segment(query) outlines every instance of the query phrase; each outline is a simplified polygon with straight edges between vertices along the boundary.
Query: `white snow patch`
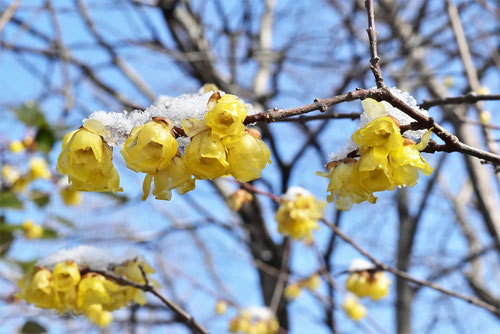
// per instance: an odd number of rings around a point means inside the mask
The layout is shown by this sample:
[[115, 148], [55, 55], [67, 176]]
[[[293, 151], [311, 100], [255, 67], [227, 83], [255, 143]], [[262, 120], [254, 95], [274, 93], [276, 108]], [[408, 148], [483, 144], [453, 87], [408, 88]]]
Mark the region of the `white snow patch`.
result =
[[40, 260], [36, 264], [37, 266], [41, 266], [52, 270], [56, 264], [70, 260], [75, 262], [79, 267], [88, 266], [89, 269], [98, 270], [108, 270], [109, 265], [118, 265], [123, 263], [128, 260], [138, 259], [140, 261], [145, 259], [143, 257], [134, 251], [129, 251], [126, 255], [118, 256], [115, 255], [108, 249], [87, 245], [83, 245], [72, 248], [62, 249]]

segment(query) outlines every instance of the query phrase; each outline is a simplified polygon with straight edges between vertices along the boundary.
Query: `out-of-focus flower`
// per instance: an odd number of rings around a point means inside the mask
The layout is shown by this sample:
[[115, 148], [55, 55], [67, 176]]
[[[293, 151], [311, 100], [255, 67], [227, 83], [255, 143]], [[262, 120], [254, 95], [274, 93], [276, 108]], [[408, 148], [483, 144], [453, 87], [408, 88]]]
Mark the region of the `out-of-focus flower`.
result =
[[83, 128], [71, 132], [66, 135], [63, 140], [61, 153], [58, 159], [57, 169], [60, 173], [68, 176], [74, 190], [87, 191], [111, 191], [115, 193], [122, 190], [119, 186], [119, 176], [115, 168], [112, 163], [112, 148], [107, 145], [103, 140], [101, 136], [94, 133], [83, 127]]
[[25, 299], [28, 303], [31, 303], [38, 307], [46, 309], [55, 307], [55, 294], [52, 282], [52, 275], [50, 271], [44, 268], [35, 268], [34, 273], [24, 277], [17, 283], [20, 290], [16, 296], [19, 298]]
[[388, 293], [391, 282], [387, 277], [384, 272], [378, 271], [374, 271], [374, 266], [366, 261], [360, 259], [356, 259], [352, 263], [348, 270], [352, 272], [347, 278], [345, 283], [347, 290], [362, 298], [369, 296], [373, 301], [378, 300], [386, 296]]
[[476, 91], [476, 93], [482, 95], [486, 95], [490, 94], [490, 90], [488, 86], [482, 85], [484, 86], [480, 86]]
[[238, 136], [244, 133], [245, 127], [243, 123], [247, 114], [247, 109], [244, 103], [237, 96], [226, 94], [216, 101], [214, 106], [206, 114], [204, 119], [207, 125], [211, 128], [214, 135], [220, 138], [227, 136]]
[[365, 307], [361, 304], [360, 304], [358, 299], [354, 296], [349, 294], [344, 300], [343, 304], [343, 308], [349, 317], [355, 321], [359, 321], [365, 316], [367, 312]]
[[284, 291], [284, 293], [285, 297], [289, 300], [293, 300], [300, 296], [301, 292], [301, 287], [300, 285], [296, 283], [292, 283], [292, 284], [287, 285]]
[[172, 132], [172, 124], [165, 120], [154, 120], [133, 129], [130, 135], [127, 139], [121, 151], [126, 163], [127, 167], [137, 172], [154, 173], [159, 169], [167, 167], [177, 152], [178, 144]]
[[445, 87], [450, 88], [454, 86], [454, 80], [452, 76], [450, 75], [446, 75], [443, 79], [443, 85], [444, 83]]
[[33, 221], [29, 220], [25, 220], [22, 224], [21, 227], [23, 231], [26, 238], [31, 239], [37, 239], [42, 237], [43, 235], [44, 230], [42, 226], [36, 224], [35, 225]]
[[261, 177], [261, 172], [268, 163], [271, 164], [270, 155], [270, 151], [266, 144], [261, 140], [261, 136], [259, 132], [253, 129], [249, 129], [236, 139], [227, 145], [228, 151], [228, 160], [230, 167], [229, 167], [231, 175], [241, 182], [248, 182]]
[[245, 190], [243, 189], [238, 189], [238, 190], [229, 196], [226, 202], [228, 206], [231, 210], [236, 211], [240, 210], [243, 204], [250, 202], [253, 200], [253, 195]]
[[92, 304], [85, 309], [85, 315], [95, 324], [101, 327], [106, 327], [112, 320], [112, 315], [110, 312], [103, 310], [103, 308], [101, 304]]
[[215, 308], [215, 313], [219, 315], [225, 314], [227, 310], [227, 302], [226, 302], [223, 300], [218, 300], [216, 304], [214, 310]]
[[479, 115], [480, 121], [483, 123], [489, 123], [491, 120], [491, 113], [488, 111], [481, 111]]
[[311, 193], [304, 189], [299, 187], [291, 187], [284, 196], [279, 208], [275, 216], [275, 218], [278, 223], [278, 232], [284, 235], [297, 239], [312, 237], [312, 229], [318, 229], [318, 221], [321, 217], [326, 203], [319, 201], [317, 201]]
[[11, 142], [9, 148], [11, 152], [16, 153], [21, 153], [23, 150], [24, 152], [25, 147], [23, 143], [20, 141], [16, 140]]
[[237, 316], [233, 317], [230, 321], [229, 328], [230, 332], [236, 333], [255, 334], [274, 334], [278, 332], [279, 324], [273, 312], [268, 307], [252, 307], [241, 310]]
[[77, 206], [81, 204], [81, 194], [79, 191], [75, 190], [70, 187], [65, 187], [60, 190], [60, 195], [64, 203], [65, 204], [69, 206]]
[[50, 169], [48, 167], [46, 160], [42, 158], [38, 157], [34, 157], [30, 159], [29, 163], [30, 169], [29, 174], [29, 178], [33, 180], [36, 179], [41, 178], [46, 179], [50, 179], [51, 175]]
[[21, 176], [21, 171], [17, 168], [16, 167], [11, 165], [5, 164], [2, 168], [2, 178], [8, 182], [10, 184], [14, 184]]

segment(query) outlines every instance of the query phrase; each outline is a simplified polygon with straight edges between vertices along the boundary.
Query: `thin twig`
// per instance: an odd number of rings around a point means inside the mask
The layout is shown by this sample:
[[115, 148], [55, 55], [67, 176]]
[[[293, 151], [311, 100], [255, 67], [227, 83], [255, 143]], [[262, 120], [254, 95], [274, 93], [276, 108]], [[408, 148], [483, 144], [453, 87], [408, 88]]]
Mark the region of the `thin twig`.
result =
[[328, 221], [324, 218], [321, 218], [321, 221], [331, 228], [340, 238], [349, 244], [374, 264], [378, 270], [387, 271], [401, 278], [418, 285], [425, 286], [450, 296], [454, 297], [483, 308], [493, 313], [498, 316], [500, 316], [500, 309], [493, 305], [484, 302], [476, 298], [464, 295], [457, 292], [446, 289], [435, 283], [425, 280], [416, 278], [403, 271], [401, 271], [386, 264], [381, 262], [370, 254], [344, 233], [336, 226]]
[[368, 20], [368, 26], [367, 31], [369, 39], [370, 51], [370, 62], [371, 66], [370, 67], [375, 78], [376, 84], [378, 88], [386, 87], [382, 76], [380, 65], [380, 59], [378, 55], [377, 46], [377, 38], [378, 32], [376, 31], [375, 24], [374, 11], [373, 4], [373, 0], [365, 0], [365, 6], [367, 10]]
[[190, 328], [197, 333], [208, 334], [209, 332], [200, 324], [188, 313], [176, 304], [170, 300], [158, 291], [149, 281], [143, 267], [139, 265], [145, 284], [140, 284], [130, 280], [126, 278], [107, 271], [95, 270], [89, 270], [87, 271], [99, 274], [115, 282], [120, 285], [130, 286], [141, 290], [145, 292], [149, 292], [154, 295], [158, 298], [170, 309], [175, 313], [177, 318], [178, 318]]
[[482, 95], [472, 92], [461, 96], [430, 100], [425, 100], [420, 106], [421, 108], [428, 109], [434, 106], [446, 105], [451, 104], [460, 104], [467, 103], [471, 104], [479, 101], [492, 100], [500, 100], [500, 94], [494, 94]]

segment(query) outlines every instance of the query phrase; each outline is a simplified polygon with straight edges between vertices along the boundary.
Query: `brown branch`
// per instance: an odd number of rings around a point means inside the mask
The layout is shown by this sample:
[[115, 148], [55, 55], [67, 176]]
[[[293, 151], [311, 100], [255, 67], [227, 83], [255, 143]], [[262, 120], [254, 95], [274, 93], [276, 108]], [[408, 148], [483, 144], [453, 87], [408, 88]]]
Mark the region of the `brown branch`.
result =
[[380, 65], [380, 59], [378, 55], [377, 46], [377, 38], [378, 32], [376, 31], [373, 4], [373, 0], [365, 0], [365, 6], [367, 10], [368, 20], [368, 26], [367, 31], [369, 39], [370, 51], [370, 62], [371, 66], [370, 67], [375, 78], [376, 84], [378, 88], [386, 87], [382, 75]]
[[82, 275], [89, 272], [96, 273], [101, 275], [111, 280], [120, 285], [129, 286], [136, 288], [145, 292], [148, 292], [154, 295], [159, 299], [171, 310], [175, 313], [176, 317], [194, 331], [194, 332], [204, 334], [210, 333], [188, 313], [181, 308], [158, 291], [149, 281], [143, 267], [139, 265], [143, 277], [145, 281], [145, 284], [139, 284], [124, 277], [107, 271], [95, 270], [88, 270], [80, 272]]
[[479, 95], [474, 92], [472, 92], [461, 96], [430, 100], [424, 100], [422, 104], [420, 104], [420, 108], [428, 109], [434, 106], [453, 104], [460, 104], [467, 103], [471, 104], [479, 101], [492, 100], [500, 100], [500, 94]]
[[336, 226], [328, 221], [324, 218], [321, 218], [321, 221], [331, 228], [335, 234], [336, 234], [343, 240], [349, 244], [374, 264], [377, 270], [390, 272], [396, 276], [418, 285], [422, 286], [426, 286], [442, 293], [465, 301], [469, 303], [485, 309], [499, 316], [500, 316], [500, 308], [482, 301], [476, 298], [464, 295], [454, 291], [446, 289], [435, 283], [425, 280], [416, 278], [403, 271], [401, 271], [386, 264], [378, 260], [365, 250], [349, 237], [345, 234]]

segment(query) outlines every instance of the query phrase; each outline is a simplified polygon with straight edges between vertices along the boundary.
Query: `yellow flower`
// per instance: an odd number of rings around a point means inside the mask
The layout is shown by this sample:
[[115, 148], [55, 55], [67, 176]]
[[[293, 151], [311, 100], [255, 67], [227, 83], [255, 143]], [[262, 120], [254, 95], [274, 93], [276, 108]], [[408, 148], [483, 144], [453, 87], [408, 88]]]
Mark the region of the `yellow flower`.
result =
[[238, 189], [237, 191], [230, 195], [226, 201], [226, 202], [228, 206], [231, 210], [236, 211], [240, 210], [243, 204], [246, 203], [251, 202], [253, 199], [253, 195], [243, 189]]
[[484, 85], [482, 86], [480, 86], [476, 91], [476, 93], [482, 95], [486, 95], [490, 94], [490, 88]]
[[241, 182], [248, 182], [261, 177], [261, 172], [268, 163], [271, 163], [270, 156], [270, 151], [266, 144], [260, 139], [260, 134], [257, 130], [247, 130], [233, 142], [227, 146], [228, 150], [228, 156], [227, 160], [230, 166], [229, 168], [232, 176]]
[[122, 275], [131, 280], [137, 283], [142, 284], [146, 284], [142, 273], [139, 266], [140, 265], [142, 266], [145, 273], [150, 274], [155, 273], [155, 271], [147, 262], [138, 260], [129, 260], [120, 265], [115, 267], [114, 272], [119, 275]]
[[316, 290], [319, 285], [320, 281], [320, 278], [318, 274], [313, 274], [306, 280], [302, 283], [303, 286], [309, 290], [312, 291]]
[[185, 163], [189, 171], [198, 179], [208, 179], [212, 180], [218, 177], [226, 175], [228, 172], [229, 163], [226, 161], [227, 157], [226, 150], [222, 142], [218, 139], [212, 136], [210, 130], [205, 130], [195, 135], [191, 140], [185, 151]]
[[21, 227], [24, 233], [26, 238], [31, 239], [37, 239], [42, 237], [44, 231], [42, 226], [34, 224], [32, 220], [27, 220], [22, 223]]
[[119, 176], [115, 168], [112, 163], [112, 148], [107, 145], [100, 136], [84, 128], [70, 132], [66, 135], [63, 140], [61, 153], [58, 159], [57, 169], [61, 174], [68, 175], [68, 179], [72, 184], [72, 189], [83, 191], [111, 191], [115, 193], [122, 190], [119, 186]]
[[242, 332], [247, 333], [249, 328], [251, 324], [249, 319], [244, 317], [235, 317], [230, 320], [229, 329], [229, 331], [235, 333]]
[[39, 178], [50, 179], [51, 175], [51, 173], [48, 167], [46, 160], [42, 158], [36, 157], [34, 157], [30, 159], [29, 164], [30, 167], [29, 178], [33, 180]]
[[215, 313], [219, 315], [226, 313], [227, 309], [227, 303], [223, 300], [218, 300], [215, 306]]
[[172, 132], [172, 125], [162, 120], [157, 120], [146, 123], [133, 129], [130, 135], [127, 139], [121, 151], [128, 168], [136, 172], [154, 173], [159, 169], [167, 167], [177, 152], [178, 144]]
[[275, 216], [275, 219], [278, 224], [278, 232], [284, 235], [297, 239], [312, 237], [312, 229], [318, 229], [317, 219], [321, 218], [323, 210], [326, 205], [324, 202], [317, 201], [309, 192], [304, 189], [298, 188], [291, 188], [290, 196], [285, 195]]
[[150, 190], [150, 186], [153, 179], [155, 187], [153, 193], [156, 199], [166, 200], [170, 200], [172, 196], [171, 190], [175, 188], [180, 195], [192, 190], [195, 188], [195, 181], [192, 177], [190, 172], [185, 164], [185, 160], [183, 156], [177, 154], [172, 160], [170, 164], [165, 168], [160, 170], [154, 174], [150, 174], [146, 175], [143, 185], [144, 194], [142, 198], [144, 200], [148, 197]]
[[75, 190], [70, 187], [65, 187], [60, 190], [60, 194], [62, 199], [64, 203], [65, 204], [69, 206], [76, 206], [80, 205], [81, 201], [81, 196], [80, 192]]
[[358, 321], [362, 319], [366, 314], [366, 309], [363, 305], [359, 303], [359, 301], [355, 296], [349, 295], [344, 299], [343, 306], [343, 308], [349, 317], [355, 321]]
[[450, 75], [446, 75], [448, 76], [445, 76], [443, 80], [443, 85], [444, 83], [445, 87], [450, 88], [454, 86], [454, 80], [452, 76]]
[[243, 123], [247, 114], [247, 109], [244, 103], [234, 95], [226, 94], [217, 101], [212, 109], [207, 112], [204, 118], [205, 122], [212, 130], [214, 135], [218, 137], [233, 136], [241, 135], [244, 131], [245, 127]]
[[352, 140], [359, 145], [362, 151], [366, 147], [382, 146], [386, 150], [381, 152], [389, 151], [402, 145], [404, 140], [401, 135], [399, 127], [391, 117], [387, 116], [383, 116], [375, 119], [362, 128], [356, 131], [352, 136]]
[[340, 162], [331, 162], [327, 165], [328, 173], [318, 172], [315, 174], [331, 179], [326, 190], [330, 193], [327, 197], [327, 201], [330, 202], [335, 201], [335, 208], [338, 210], [349, 211], [352, 207], [353, 203], [360, 203], [364, 201], [375, 203], [376, 199], [371, 192], [366, 191], [354, 176], [354, 168], [356, 167], [357, 161], [351, 158], [347, 158]]
[[91, 273], [84, 276], [81, 280], [78, 286], [77, 306], [79, 310], [86, 310], [90, 305], [95, 304], [107, 304], [111, 302], [111, 297], [105, 285], [106, 279], [104, 276], [92, 273]]
[[417, 171], [420, 170], [426, 176], [430, 175], [433, 171], [421, 154], [420, 151], [426, 147], [432, 134], [432, 129], [426, 132], [422, 137], [420, 143], [416, 145], [411, 139], [405, 138], [405, 142], [404, 145], [395, 150], [390, 153], [389, 158], [395, 182], [398, 186], [412, 186], [416, 184], [419, 176]]
[[479, 115], [480, 121], [483, 123], [489, 123], [491, 120], [491, 113], [488, 111], [481, 111]]
[[55, 307], [55, 295], [52, 280], [52, 274], [48, 269], [42, 268], [38, 268], [33, 274], [25, 277], [18, 282], [20, 289], [18, 296], [25, 299], [29, 303], [31, 303], [38, 307], [46, 309]]
[[388, 293], [391, 282], [386, 276], [384, 272], [370, 273], [366, 271], [361, 271], [359, 272], [355, 272], [350, 274], [347, 279], [345, 284], [348, 291], [353, 293], [359, 297], [365, 297], [369, 296], [373, 301], [378, 300], [386, 296]]
[[299, 284], [297, 284], [293, 283], [286, 286], [284, 293], [285, 297], [289, 300], [293, 300], [300, 296], [301, 292], [301, 288]]
[[359, 297], [365, 297], [370, 294], [370, 290], [369, 275], [367, 272], [357, 272], [350, 274], [346, 281], [346, 286], [347, 290], [355, 294]]
[[13, 166], [6, 164], [2, 167], [2, 178], [8, 182], [9, 184], [13, 184], [21, 177], [21, 173], [20, 170]]
[[369, 148], [364, 153], [354, 167], [352, 176], [361, 187], [368, 193], [394, 189], [395, 185], [396, 185], [392, 177], [392, 173], [389, 165], [389, 161], [386, 156], [385, 160], [381, 161], [376, 158], [377, 154], [375, 151], [379, 148]]
[[77, 299], [77, 290], [75, 286], [71, 289], [66, 291], [59, 291], [55, 290], [55, 298], [54, 307], [58, 313], [63, 314], [69, 312], [80, 313], [80, 311], [77, 311], [76, 301]]
[[85, 311], [85, 315], [95, 324], [101, 327], [106, 327], [112, 320], [112, 315], [109, 311], [104, 311], [102, 305], [98, 304], [92, 304], [87, 307]]
[[19, 153], [23, 151], [24, 151], [25, 148], [23, 143], [20, 141], [16, 140], [11, 142], [9, 148], [11, 152], [15, 153]]
[[71, 261], [57, 263], [52, 272], [53, 276], [53, 280], [54, 288], [58, 291], [65, 291], [74, 290], [80, 281], [81, 277], [79, 269], [77, 264]]
[[391, 282], [386, 276], [384, 272], [378, 272], [374, 274], [374, 279], [372, 283], [371, 281], [370, 288], [370, 294], [371, 299], [375, 301], [380, 299], [384, 297], [388, 294]]

